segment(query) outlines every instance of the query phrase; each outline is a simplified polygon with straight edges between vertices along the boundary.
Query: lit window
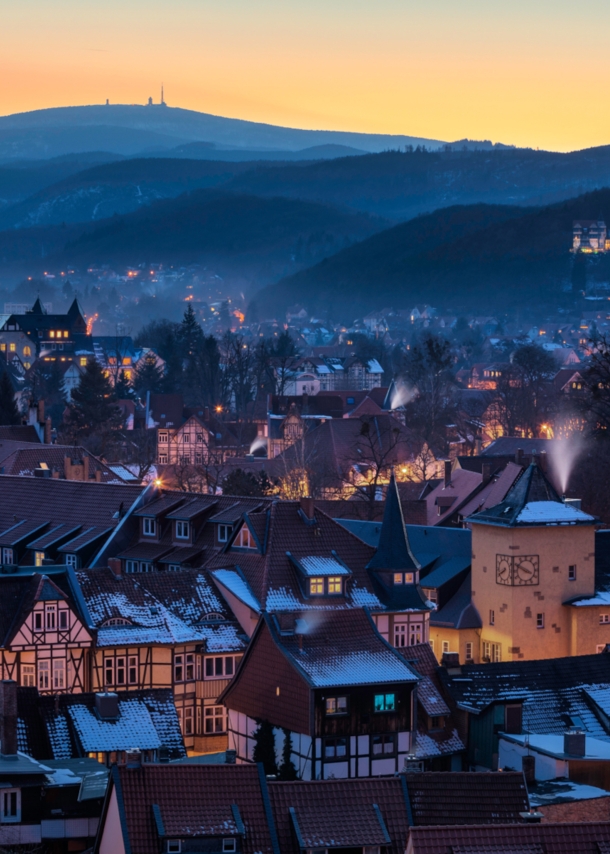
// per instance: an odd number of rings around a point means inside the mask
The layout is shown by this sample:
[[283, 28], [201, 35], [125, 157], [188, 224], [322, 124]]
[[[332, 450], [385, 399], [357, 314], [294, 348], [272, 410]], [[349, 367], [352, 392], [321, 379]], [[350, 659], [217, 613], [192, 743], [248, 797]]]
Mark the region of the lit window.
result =
[[69, 332], [64, 330], [63, 335], [64, 338], [68, 338], [69, 336]]
[[378, 694], [374, 696], [374, 712], [391, 712], [396, 710], [396, 704], [395, 693], [389, 694]]
[[132, 377], [132, 371], [128, 370], [126, 370], [122, 373], [124, 373], [124, 378], [129, 381]]
[[1, 343], [0, 346], [0, 352], [6, 352], [6, 343]]
[[395, 750], [395, 736], [392, 734], [384, 734], [382, 735], [376, 735], [372, 737], [373, 755], [393, 754]]
[[34, 554], [34, 558], [35, 566], [38, 567], [42, 566], [45, 555], [45, 553], [41, 551], [36, 551]]
[[35, 665], [22, 665], [21, 670], [21, 682], [22, 686], [27, 687], [35, 687], [36, 684], [35, 679]]
[[330, 576], [327, 580], [327, 590], [328, 594], [342, 594], [342, 580], [340, 576], [336, 577]]
[[324, 592], [324, 579], [319, 577], [315, 577], [310, 579], [309, 585], [309, 589], [310, 595], [322, 595]]
[[568, 579], [571, 580], [576, 580], [576, 565], [570, 565], [568, 568]]
[[146, 536], [156, 536], [156, 519], [149, 517], [143, 517], [143, 534]]
[[337, 697], [327, 697], [325, 703], [327, 715], [332, 715], [347, 714], [347, 696], [339, 696]]
[[26, 356], [31, 356], [31, 349], [29, 346], [25, 346], [23, 349], [23, 355]]
[[79, 362], [79, 363], [81, 367], [86, 367], [87, 363], [87, 358], [85, 357], [80, 357]]
[[188, 539], [190, 535], [190, 529], [189, 522], [185, 521], [176, 521], [176, 539]]
[[54, 330], [50, 330], [49, 334], [50, 338], [54, 338], [55, 336], [55, 332]]
[[18, 823], [21, 819], [21, 791], [18, 789], [6, 789], [2, 791], [0, 820], [4, 823]]
[[393, 577], [393, 581], [394, 585], [402, 585], [404, 582], [404, 574], [402, 573], [394, 573]]
[[544, 628], [544, 613], [538, 613], [536, 616], [536, 624], [537, 628]]
[[256, 549], [256, 544], [249, 528], [244, 524], [239, 531], [237, 536], [232, 545], [241, 548]]
[[209, 706], [204, 708], [204, 728], [205, 734], [223, 733], [226, 729], [225, 718], [226, 718], [224, 706]]

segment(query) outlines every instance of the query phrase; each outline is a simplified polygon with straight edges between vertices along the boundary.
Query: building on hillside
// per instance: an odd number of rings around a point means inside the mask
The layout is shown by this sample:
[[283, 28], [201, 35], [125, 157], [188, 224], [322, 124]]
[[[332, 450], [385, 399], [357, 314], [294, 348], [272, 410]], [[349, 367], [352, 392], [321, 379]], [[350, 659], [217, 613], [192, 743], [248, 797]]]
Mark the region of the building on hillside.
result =
[[236, 751], [238, 762], [252, 762], [258, 720], [266, 721], [291, 739], [293, 760], [300, 778], [305, 780], [335, 777], [364, 777], [395, 773], [403, 767], [414, 743], [414, 690], [419, 677], [402, 656], [381, 637], [368, 614], [361, 610], [344, 610], [325, 619], [323, 613], [299, 612], [274, 616], [264, 613], [251, 640], [238, 673], [220, 697], [229, 714], [229, 746]]
[[[92, 353], [92, 343], [84, 314], [75, 299], [66, 314], [48, 314], [38, 298], [32, 308], [24, 314], [11, 314], [4, 322], [0, 334], [22, 332], [30, 339], [32, 352], [26, 358], [32, 362], [34, 356], [42, 358], [46, 361], [62, 360], [66, 361], [76, 358], [76, 352], [82, 350]], [[7, 341], [9, 345], [16, 342]]]
[[604, 252], [610, 248], [607, 244], [607, 227], [603, 220], [578, 220], [573, 222], [573, 233], [572, 252], [595, 253]]

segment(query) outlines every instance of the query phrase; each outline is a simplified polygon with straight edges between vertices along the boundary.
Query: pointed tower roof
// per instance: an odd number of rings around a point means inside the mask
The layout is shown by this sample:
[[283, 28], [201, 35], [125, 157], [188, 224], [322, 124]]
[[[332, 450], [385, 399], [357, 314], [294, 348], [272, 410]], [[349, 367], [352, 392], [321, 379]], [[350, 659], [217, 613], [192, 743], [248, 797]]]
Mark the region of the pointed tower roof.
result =
[[384, 515], [377, 551], [369, 563], [367, 568], [377, 570], [402, 571], [415, 571], [421, 568], [411, 549], [407, 534], [399, 494], [393, 471], [387, 492]]
[[481, 512], [468, 517], [468, 522], [499, 525], [504, 527], [579, 524], [594, 524], [595, 518], [572, 506], [563, 502], [555, 489], [545, 476], [542, 470], [536, 463], [532, 463], [522, 474], [510, 489], [501, 503]]
[[74, 317], [79, 315], [83, 316], [83, 312], [79, 304], [77, 299], [75, 298], [72, 303], [67, 313], [67, 316]]
[[38, 296], [30, 312], [31, 314], [43, 315], [47, 313], [43, 306], [39, 297]]

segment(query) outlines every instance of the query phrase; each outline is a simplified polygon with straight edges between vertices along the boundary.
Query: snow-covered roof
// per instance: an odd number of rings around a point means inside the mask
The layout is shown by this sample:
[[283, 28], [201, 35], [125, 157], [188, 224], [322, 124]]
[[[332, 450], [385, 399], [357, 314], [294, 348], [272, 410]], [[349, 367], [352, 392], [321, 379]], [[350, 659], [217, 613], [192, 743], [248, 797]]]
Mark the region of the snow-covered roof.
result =
[[68, 706], [68, 712], [85, 752], [102, 752], [133, 749], [150, 750], [161, 748], [161, 741], [147, 708], [141, 701], [135, 700], [119, 701], [119, 718], [113, 721], [100, 719], [95, 712], [82, 705]]
[[335, 654], [331, 649], [326, 657], [318, 652], [310, 657], [305, 649], [302, 656], [296, 659], [299, 665], [305, 672], [316, 687], [334, 687], [415, 681], [413, 673], [408, 666], [389, 650], [374, 652], [366, 650]]
[[351, 575], [350, 571], [339, 561], [332, 557], [307, 556], [303, 557], [296, 561], [306, 576], [330, 576]]
[[551, 524], [564, 525], [595, 521], [594, 517], [570, 505], [554, 501], [534, 501], [526, 504], [516, 518], [516, 523], [527, 524], [536, 524], [547, 525]]
[[369, 373], [377, 373], [381, 374], [385, 372], [377, 359], [372, 359], [368, 361], [368, 369]]
[[[564, 752], [564, 736], [553, 734], [539, 734], [533, 733], [517, 735], [501, 733], [501, 738], [511, 742], [523, 745], [528, 745], [531, 750], [557, 758], [576, 758]], [[585, 741], [585, 756], [580, 758], [588, 760], [610, 760], [610, 742], [594, 738], [587, 734]]]
[[260, 612], [260, 605], [244, 578], [236, 570], [220, 569], [211, 573], [213, 577], [238, 599], [256, 612]]

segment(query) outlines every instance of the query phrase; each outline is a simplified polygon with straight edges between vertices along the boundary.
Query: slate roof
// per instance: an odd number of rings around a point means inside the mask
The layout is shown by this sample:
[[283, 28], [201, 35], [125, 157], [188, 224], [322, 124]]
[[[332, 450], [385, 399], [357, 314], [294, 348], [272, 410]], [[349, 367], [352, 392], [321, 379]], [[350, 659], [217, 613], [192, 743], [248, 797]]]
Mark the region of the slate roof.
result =
[[[149, 854], [160, 849], [159, 823], [155, 821], [153, 804], [160, 818], [165, 837], [184, 838], [235, 835], [235, 812], [231, 806], [236, 805], [245, 831], [242, 840], [242, 854], [280, 854], [275, 839], [275, 829], [266, 806], [268, 796], [264, 776], [256, 765], [149, 765], [145, 764], [139, 769], [113, 766], [111, 773], [112, 783], [116, 786], [119, 808], [123, 814], [128, 839], [126, 849], [133, 854]], [[224, 833], [225, 824], [229, 824], [229, 833]]]
[[439, 668], [438, 673], [444, 689], [459, 707], [478, 714], [494, 702], [523, 701], [523, 732], [543, 734], [562, 734], [570, 726], [579, 726], [592, 736], [610, 742], [610, 729], [603, 723], [604, 717], [610, 715], [610, 654], [601, 654], [541, 660], [491, 663], [480, 665], [462, 665], [459, 674], [450, 675], [445, 668]]
[[402, 512], [402, 508], [395, 477], [393, 471], [386, 495], [384, 515], [376, 551], [366, 568], [375, 570], [408, 571], [415, 571], [421, 568], [411, 549]]
[[[430, 625], [460, 629], [473, 628], [482, 628], [482, 622], [479, 612], [472, 601], [471, 588], [471, 577], [469, 573], [462, 582], [458, 590], [449, 600], [446, 604], [430, 614]], [[423, 584], [426, 585], [426, 579]]]
[[3, 534], [19, 520], [24, 520], [33, 525], [73, 524], [115, 527], [118, 522], [118, 511], [122, 507], [125, 513], [143, 492], [142, 486], [61, 480], [49, 478], [25, 478], [14, 476], [0, 475], [0, 542], [4, 539]]
[[483, 523], [509, 527], [533, 525], [560, 524], [594, 524], [594, 518], [563, 503], [555, 489], [545, 476], [539, 466], [532, 463], [517, 479], [502, 501], [495, 506], [481, 511], [468, 518], [469, 523]]
[[[94, 626], [98, 627], [97, 642], [98, 646], [201, 642], [207, 651], [242, 651], [245, 646], [239, 626], [212, 584], [206, 570], [184, 569], [179, 572], [145, 573], [117, 577], [108, 569], [78, 570], [75, 575]], [[104, 626], [107, 621], [119, 617], [129, 620], [130, 625]], [[223, 621], [205, 622], [209, 613], [225, 617]]]
[[413, 816], [413, 825], [473, 825], [523, 823], [519, 813], [529, 809], [528, 793], [523, 773], [511, 772], [496, 773], [448, 772], [427, 772], [423, 773], [407, 773], [405, 777]]
[[509, 824], [490, 827], [473, 826], [467, 827], [419, 827], [411, 829], [408, 854], [575, 854], [598, 854], [605, 851], [610, 842], [610, 822], [593, 823], [549, 823], [522, 825]]
[[186, 756], [172, 693], [169, 689], [130, 690], [118, 693], [121, 715], [117, 721], [102, 721], [95, 713], [95, 693], [72, 694], [47, 695], [39, 695], [36, 688], [26, 688], [19, 686], [17, 692], [18, 722], [18, 749], [39, 760], [79, 758], [88, 752], [135, 748], [146, 749], [166, 748], [168, 757], [178, 759]]
[[306, 613], [297, 619], [295, 631], [291, 634], [283, 633], [277, 621], [265, 613], [264, 618], [276, 644], [280, 647], [292, 665], [313, 688], [334, 687], [417, 681], [418, 677], [402, 656], [378, 634], [368, 614], [362, 610], [340, 611], [325, 620], [308, 618]]
[[459, 511], [465, 503], [470, 501], [472, 497], [482, 486], [482, 478], [481, 474], [459, 468], [455, 468], [452, 473], [450, 482], [445, 486], [444, 479], [425, 496], [427, 512], [427, 525], [432, 526], [441, 525], [445, 523]]
[[300, 838], [299, 848], [332, 848], [375, 846], [379, 845], [389, 854], [404, 854], [409, 831], [408, 807], [404, 782], [400, 777], [387, 778], [284, 782], [270, 781], [268, 787], [281, 851], [287, 853], [295, 850], [294, 837]]
[[118, 474], [84, 448], [69, 446], [39, 444], [33, 447], [16, 449], [2, 461], [3, 475], [10, 475], [34, 477], [34, 473], [41, 463], [45, 463], [51, 471], [59, 473], [59, 479], [65, 479], [65, 458], [69, 457], [71, 461], [89, 459], [88, 470], [90, 480], [95, 480], [95, 476], [98, 471], [102, 483], [122, 484], [126, 482]]

